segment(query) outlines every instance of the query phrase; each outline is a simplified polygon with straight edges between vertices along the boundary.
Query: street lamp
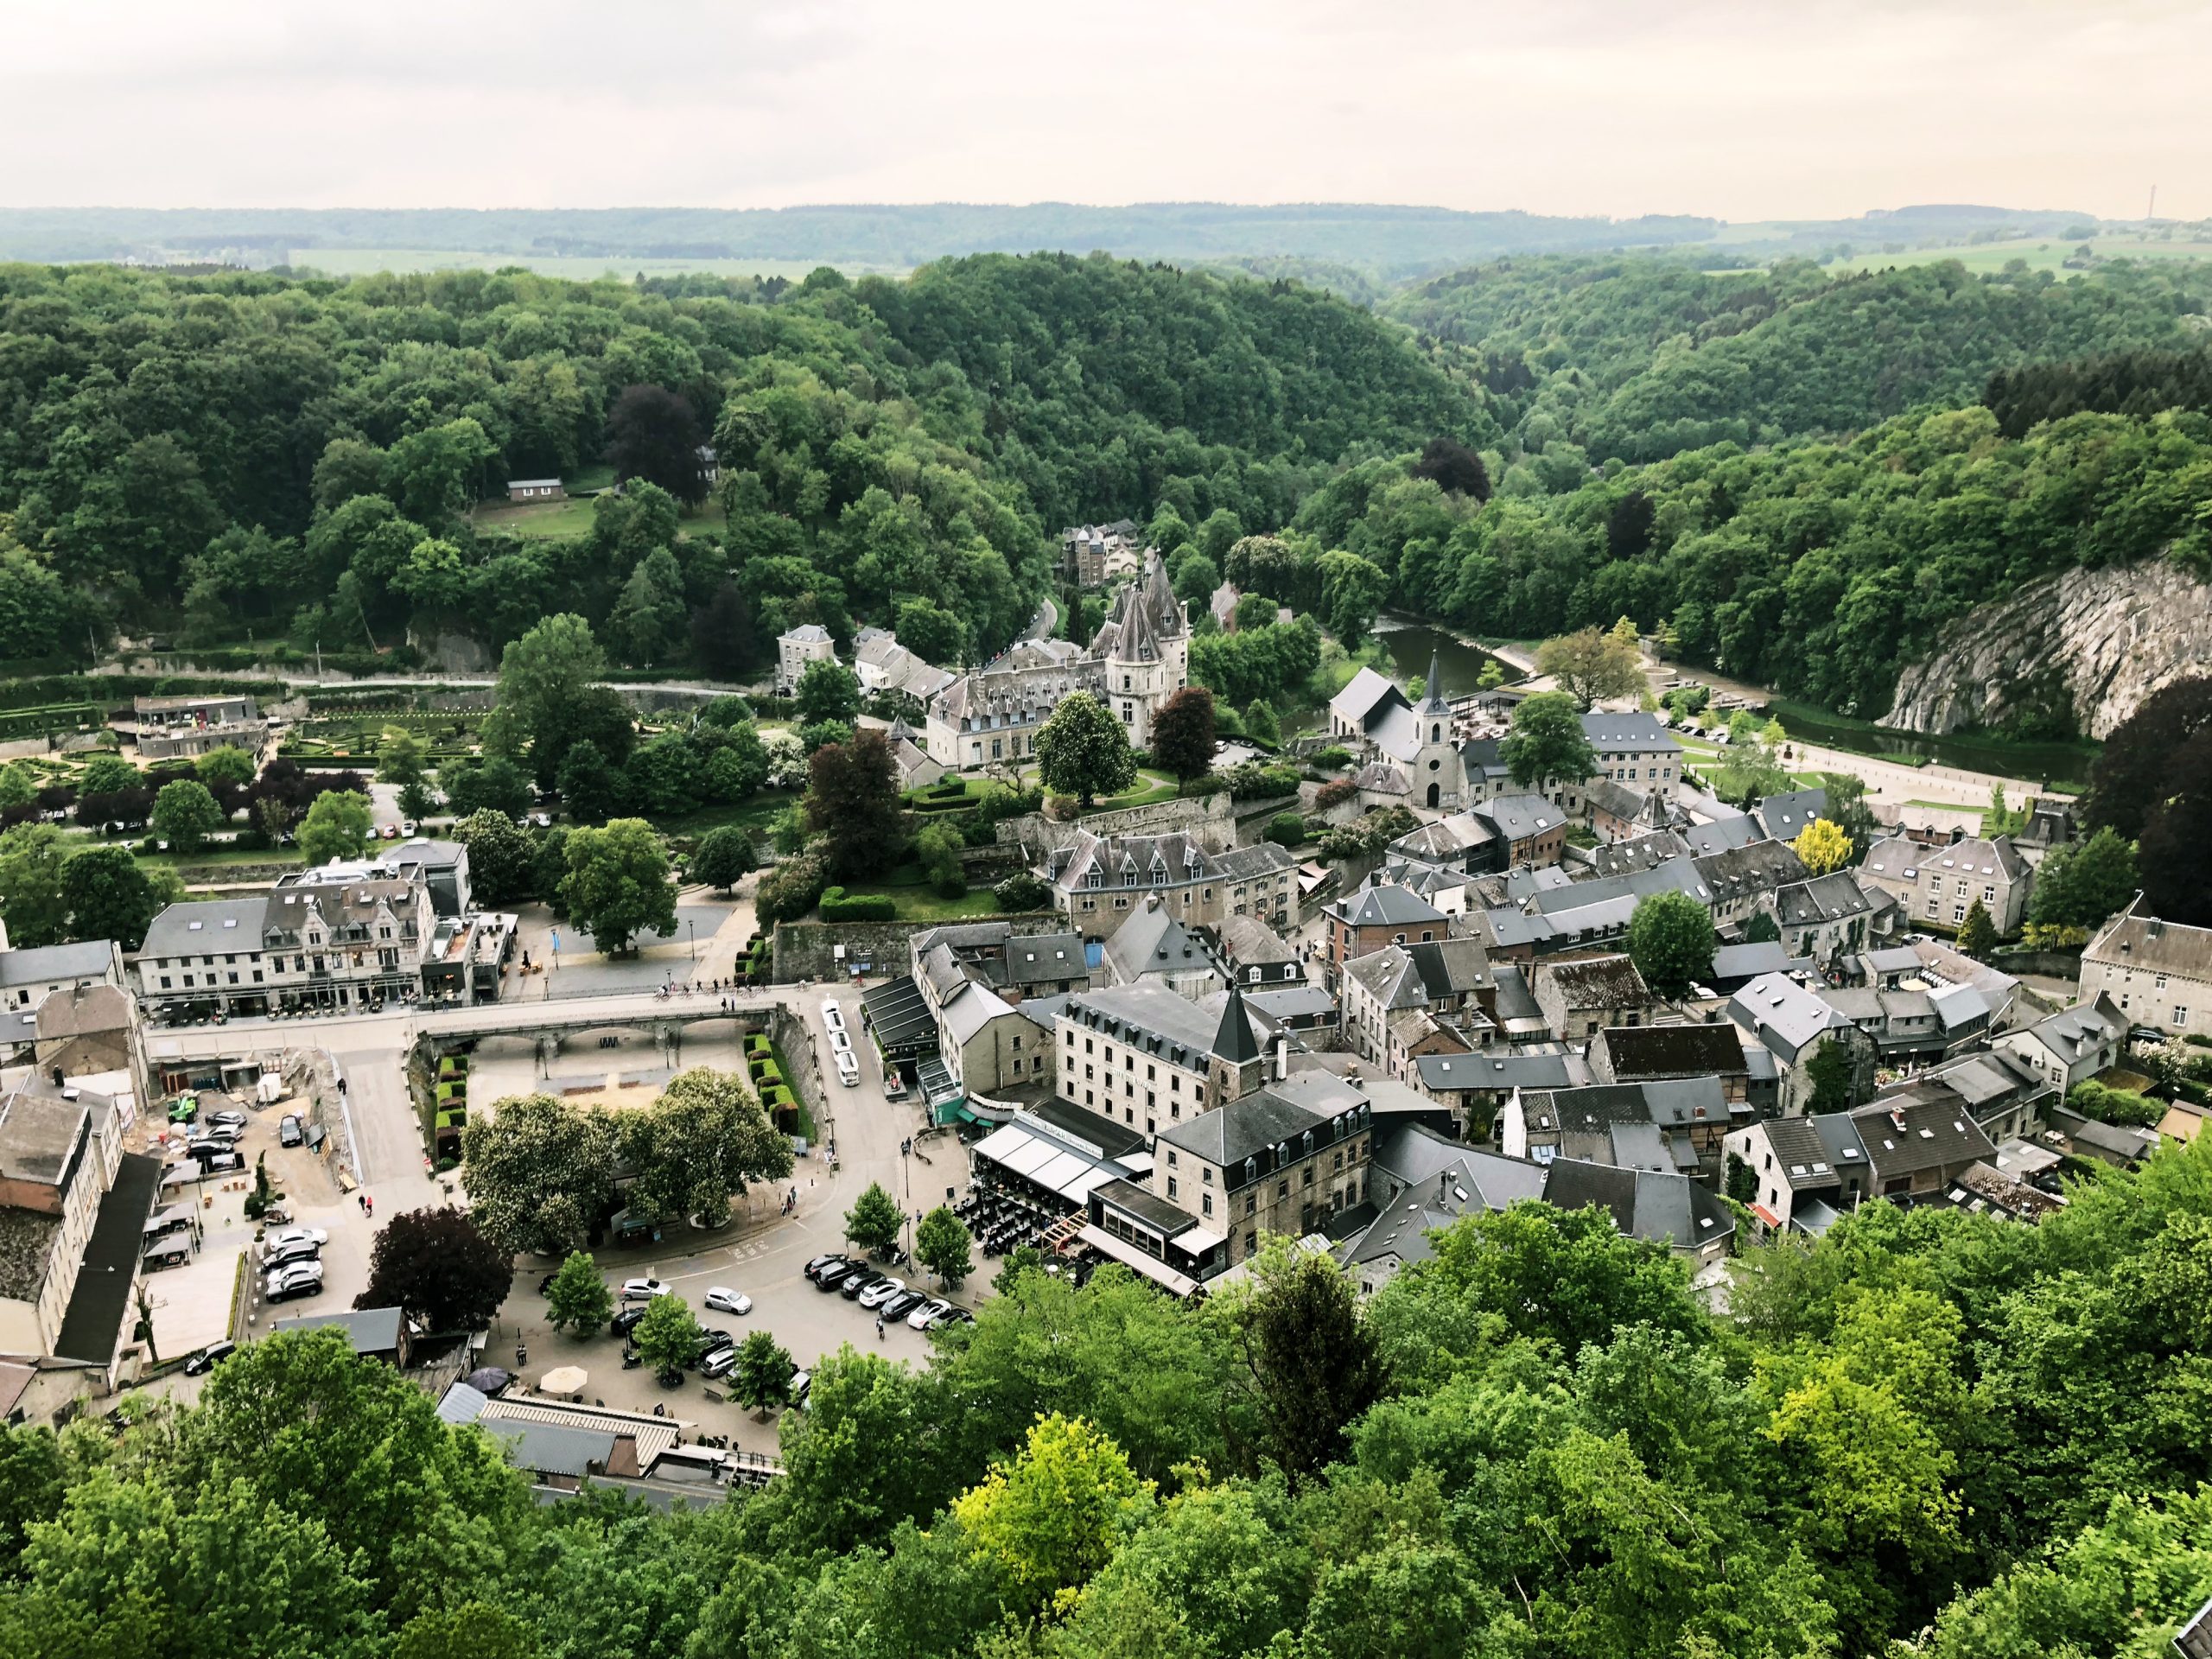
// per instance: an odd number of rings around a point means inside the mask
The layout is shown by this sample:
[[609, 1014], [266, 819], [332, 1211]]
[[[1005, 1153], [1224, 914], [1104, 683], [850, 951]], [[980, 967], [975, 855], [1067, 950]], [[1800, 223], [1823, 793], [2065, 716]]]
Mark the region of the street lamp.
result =
[[696, 937], [696, 919], [686, 918], [686, 926], [690, 932], [690, 958], [695, 963], [697, 959]]

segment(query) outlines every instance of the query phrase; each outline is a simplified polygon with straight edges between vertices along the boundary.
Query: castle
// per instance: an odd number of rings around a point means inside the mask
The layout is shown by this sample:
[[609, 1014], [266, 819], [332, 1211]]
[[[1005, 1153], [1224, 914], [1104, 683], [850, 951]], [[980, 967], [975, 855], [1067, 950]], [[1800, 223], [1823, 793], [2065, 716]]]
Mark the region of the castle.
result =
[[951, 769], [973, 769], [996, 761], [1016, 762], [1033, 756], [1036, 733], [1063, 698], [1078, 690], [1093, 693], [1121, 718], [1132, 747], [1148, 747], [1154, 714], [1167, 698], [1188, 683], [1190, 626], [1184, 603], [1174, 596], [1160, 555], [1151, 550], [1139, 579], [1119, 590], [1109, 616], [1087, 650], [1064, 640], [1022, 640], [990, 663], [955, 680], [927, 703], [925, 742], [930, 758]]

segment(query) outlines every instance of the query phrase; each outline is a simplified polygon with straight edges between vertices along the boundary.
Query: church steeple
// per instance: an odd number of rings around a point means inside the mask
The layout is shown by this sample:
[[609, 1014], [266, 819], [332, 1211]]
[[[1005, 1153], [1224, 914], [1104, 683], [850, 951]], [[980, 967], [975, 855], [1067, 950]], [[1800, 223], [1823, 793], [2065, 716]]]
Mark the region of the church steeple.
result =
[[1234, 1065], [1241, 1065], [1261, 1058], [1261, 1048], [1251, 1025], [1237, 982], [1231, 980], [1228, 998], [1212, 1046], [1214, 1056]]
[[1440, 652], [1433, 652], [1427, 680], [1426, 693], [1421, 712], [1425, 715], [1433, 710], [1449, 714], [1449, 704], [1444, 697], [1440, 687]]

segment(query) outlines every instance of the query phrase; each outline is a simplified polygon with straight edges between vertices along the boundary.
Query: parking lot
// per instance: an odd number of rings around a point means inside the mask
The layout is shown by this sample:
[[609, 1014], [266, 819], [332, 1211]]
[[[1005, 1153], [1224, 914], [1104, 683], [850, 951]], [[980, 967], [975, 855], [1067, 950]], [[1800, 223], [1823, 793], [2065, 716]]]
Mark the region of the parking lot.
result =
[[[305, 1103], [290, 1097], [269, 1104], [203, 1090], [203, 1116], [219, 1109], [243, 1112], [247, 1123], [236, 1145], [245, 1168], [165, 1189], [159, 1207], [186, 1211], [196, 1224], [191, 1255], [184, 1264], [149, 1272], [144, 1281], [157, 1354], [170, 1359], [232, 1336], [242, 1254], [252, 1251], [260, 1224], [245, 1217], [245, 1203], [253, 1188], [252, 1166], [264, 1156], [271, 1181], [295, 1221], [328, 1230], [323, 1293], [271, 1306], [262, 1303], [257, 1259], [245, 1279], [245, 1329], [264, 1332], [271, 1320], [295, 1313], [328, 1311], [346, 1306], [367, 1283], [372, 1243], [369, 1220], [341, 1188], [332, 1157], [279, 1144], [278, 1124], [285, 1114], [306, 1112]], [[132, 1144], [169, 1162], [183, 1158], [184, 1126], [168, 1125], [163, 1109], [133, 1131]]]

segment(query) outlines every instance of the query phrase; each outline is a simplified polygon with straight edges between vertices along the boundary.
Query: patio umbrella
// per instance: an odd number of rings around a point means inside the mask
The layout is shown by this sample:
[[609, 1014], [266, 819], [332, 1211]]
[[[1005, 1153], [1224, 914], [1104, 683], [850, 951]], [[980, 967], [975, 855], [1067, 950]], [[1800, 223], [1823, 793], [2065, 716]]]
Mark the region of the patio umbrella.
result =
[[472, 1372], [465, 1380], [467, 1385], [489, 1396], [496, 1396], [513, 1381], [511, 1372], [497, 1367], [486, 1367]]
[[582, 1367], [564, 1366], [548, 1371], [541, 1379], [539, 1389], [542, 1393], [574, 1398], [580, 1396], [588, 1382], [588, 1374]]

